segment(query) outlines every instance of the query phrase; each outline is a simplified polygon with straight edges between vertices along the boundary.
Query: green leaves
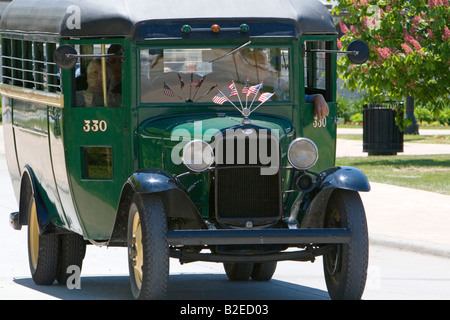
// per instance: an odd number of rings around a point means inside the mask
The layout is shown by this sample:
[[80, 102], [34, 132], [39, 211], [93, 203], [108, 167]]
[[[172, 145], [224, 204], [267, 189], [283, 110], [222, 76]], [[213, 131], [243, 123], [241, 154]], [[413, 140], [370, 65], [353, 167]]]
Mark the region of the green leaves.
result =
[[339, 60], [338, 70], [344, 81], [344, 86], [351, 90], [358, 89], [365, 92], [364, 99], [366, 103], [371, 103], [377, 100], [404, 100], [407, 95], [413, 96], [417, 104], [428, 105], [432, 104], [435, 109], [443, 104], [435, 104], [436, 101], [449, 100], [450, 92], [450, 9], [447, 0], [386, 0], [382, 1], [356, 0], [338, 0], [339, 4], [334, 10], [334, 14], [347, 13], [340, 16], [343, 24], [344, 30], [349, 29], [340, 40], [345, 50], [351, 41], [358, 39], [364, 40], [371, 50], [370, 58], [365, 64], [357, 66], [351, 65], [350, 61], [345, 57]]

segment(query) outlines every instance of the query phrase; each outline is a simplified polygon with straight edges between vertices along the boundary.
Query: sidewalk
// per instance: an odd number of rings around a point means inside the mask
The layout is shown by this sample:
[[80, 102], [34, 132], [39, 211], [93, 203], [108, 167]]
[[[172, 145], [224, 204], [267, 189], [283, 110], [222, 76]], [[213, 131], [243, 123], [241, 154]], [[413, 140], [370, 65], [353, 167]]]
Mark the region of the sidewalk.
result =
[[[450, 196], [424, 191], [371, 182], [371, 191], [360, 193], [366, 212], [369, 231], [369, 239], [372, 244], [384, 245], [417, 252], [437, 255], [450, 258]], [[404, 143], [404, 152], [397, 155], [450, 154], [450, 144], [436, 144]], [[364, 157], [368, 154], [362, 152], [362, 141], [337, 139], [337, 157], [351, 156], [356, 157]], [[450, 130], [421, 130], [420, 134], [450, 134]], [[356, 129], [338, 129], [338, 133], [353, 134], [362, 134], [362, 130]]]
[[[338, 128], [337, 132], [338, 134], [336, 157], [357, 157], [361, 156], [363, 157], [368, 156], [369, 153], [363, 152], [362, 141], [354, 140], [349, 140], [339, 139], [339, 134], [349, 134], [362, 135], [363, 133], [362, 129]], [[403, 144], [404, 148], [404, 152], [398, 153], [398, 155], [416, 155], [439, 154], [450, 154], [450, 144], [435, 144], [413, 143], [408, 143], [406, 142]], [[434, 129], [421, 129], [419, 131], [420, 135], [450, 135], [450, 130], [440, 129], [432, 130]]]
[[[450, 144], [434, 144], [412, 143], [406, 143], [406, 141], [403, 145], [405, 151], [397, 153], [397, 155], [421, 155], [444, 154], [450, 154]], [[367, 157], [368, 153], [363, 151], [362, 141], [355, 140], [351, 140], [337, 139], [337, 144], [336, 157]]]
[[[450, 135], [450, 129], [419, 129], [419, 135]], [[361, 128], [337, 128], [338, 134], [363, 134], [363, 129]]]

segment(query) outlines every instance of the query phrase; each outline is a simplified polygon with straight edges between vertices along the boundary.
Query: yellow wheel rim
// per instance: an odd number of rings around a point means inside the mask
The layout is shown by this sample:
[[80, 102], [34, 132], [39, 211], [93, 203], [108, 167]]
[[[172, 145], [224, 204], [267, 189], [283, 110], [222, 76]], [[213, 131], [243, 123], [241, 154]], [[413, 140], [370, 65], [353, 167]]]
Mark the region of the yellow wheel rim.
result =
[[34, 199], [31, 206], [31, 208], [29, 226], [29, 244], [30, 258], [32, 266], [35, 270], [37, 268], [39, 251], [39, 229], [38, 225], [36, 205]]
[[143, 263], [143, 253], [142, 238], [142, 234], [141, 225], [139, 217], [139, 212], [135, 212], [133, 220], [132, 233], [132, 247], [133, 249], [131, 254], [131, 258], [133, 263], [134, 273], [135, 282], [138, 289], [141, 289], [142, 284], [143, 270], [142, 271]]

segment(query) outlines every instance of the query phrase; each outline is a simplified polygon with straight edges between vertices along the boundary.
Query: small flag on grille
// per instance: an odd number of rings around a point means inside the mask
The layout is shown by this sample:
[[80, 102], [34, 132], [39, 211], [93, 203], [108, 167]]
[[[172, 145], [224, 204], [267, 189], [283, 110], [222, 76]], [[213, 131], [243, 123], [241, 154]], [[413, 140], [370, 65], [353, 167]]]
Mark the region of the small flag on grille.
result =
[[247, 77], [246, 83], [242, 90], [242, 94], [247, 95], [248, 93], [249, 88], [250, 86], [249, 82], [249, 78]]
[[228, 99], [220, 92], [219, 92], [213, 97], [212, 101], [217, 104], [221, 105], [227, 101]]
[[164, 82], [164, 94], [167, 96], [171, 96], [171, 97], [175, 96], [175, 94], [173, 90]]
[[263, 85], [261, 82], [260, 84], [252, 86], [248, 89], [248, 91], [247, 95], [254, 94], [252, 95], [256, 95], [258, 92], [263, 86]]
[[238, 96], [238, 92], [235, 85], [234, 80], [229, 86], [229, 87], [231, 90], [231, 92], [229, 96], [230, 98], [234, 96]]
[[258, 99], [258, 101], [263, 102], [261, 103], [265, 102], [271, 98], [274, 94], [275, 93], [271, 93], [267, 92], [266, 93], [262, 93]]

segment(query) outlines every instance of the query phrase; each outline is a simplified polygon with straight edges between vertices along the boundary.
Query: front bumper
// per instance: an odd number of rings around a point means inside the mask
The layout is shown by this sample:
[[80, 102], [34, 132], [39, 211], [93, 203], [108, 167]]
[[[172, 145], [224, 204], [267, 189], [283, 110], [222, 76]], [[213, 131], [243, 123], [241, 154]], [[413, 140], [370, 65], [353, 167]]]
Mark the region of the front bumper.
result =
[[249, 245], [272, 244], [280, 244], [292, 246], [298, 246], [310, 244], [339, 244], [350, 243], [351, 235], [350, 229], [346, 228], [321, 228], [319, 229], [274, 229], [252, 230], [231, 229], [211, 230], [190, 230], [168, 231], [167, 239], [169, 245], [176, 246], [184, 245], [189, 246], [224, 245]]
[[[187, 263], [196, 261], [246, 263], [261, 263], [273, 261], [314, 261], [316, 257], [321, 256], [334, 251], [337, 244], [341, 244], [350, 243], [351, 235], [350, 229], [343, 228], [335, 229], [287, 229], [253, 230], [206, 230], [168, 231], [168, 242], [171, 246], [170, 255], [173, 258], [179, 259], [180, 263]], [[217, 252], [213, 249], [210, 253], [202, 253], [198, 250], [192, 249], [192, 246], [199, 248], [203, 246], [208, 246], [212, 247], [221, 245], [235, 245], [238, 247], [244, 247], [248, 245], [282, 245], [286, 247], [297, 247], [297, 251], [287, 251], [250, 253], [245, 254], [221, 253]]]

